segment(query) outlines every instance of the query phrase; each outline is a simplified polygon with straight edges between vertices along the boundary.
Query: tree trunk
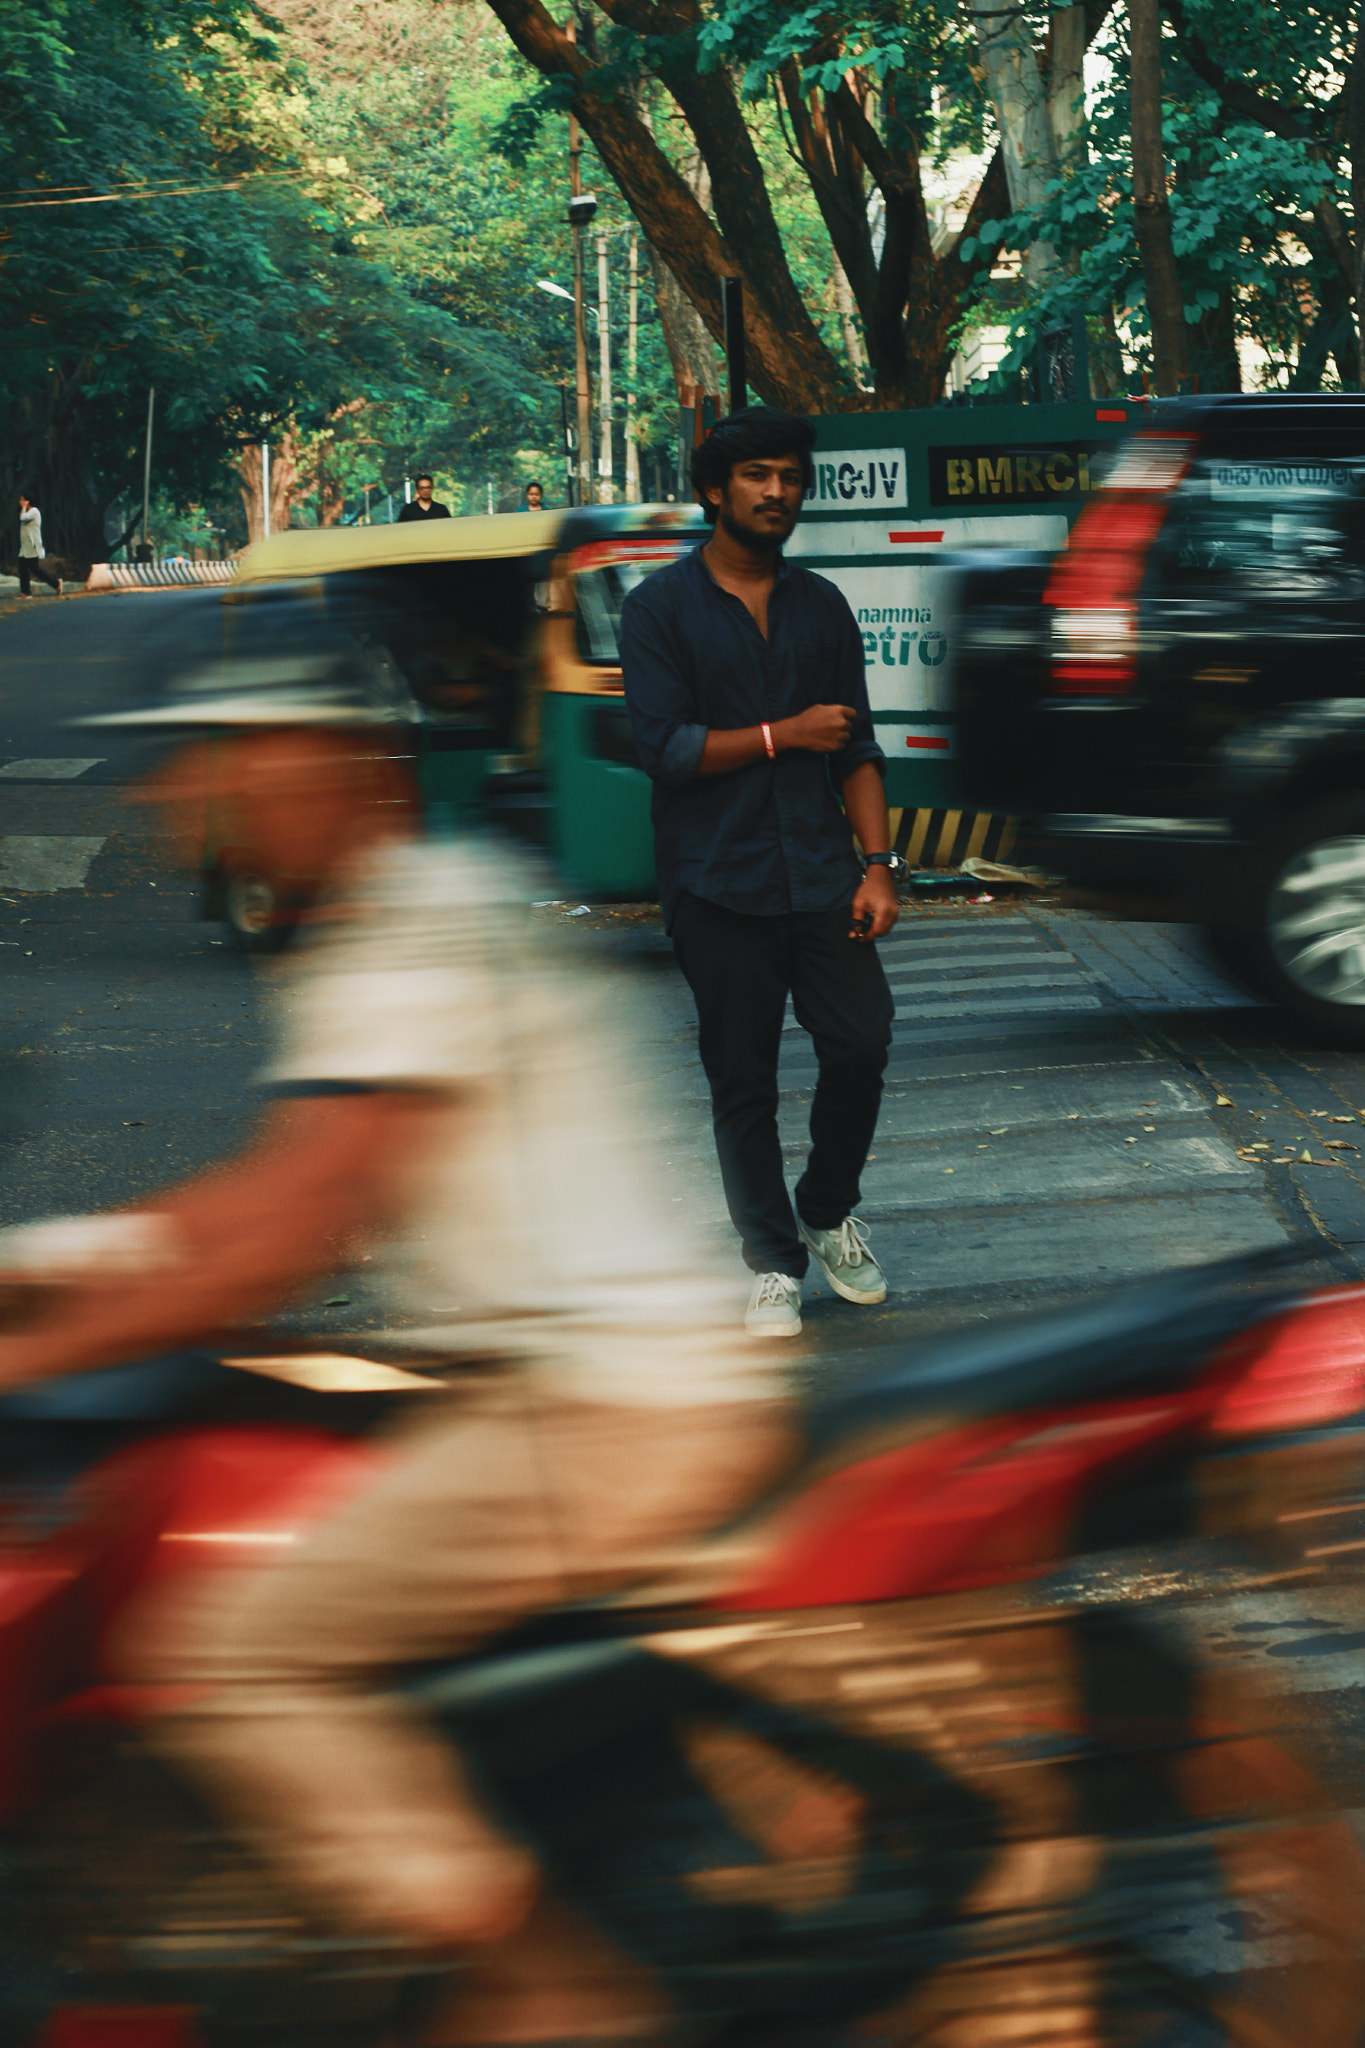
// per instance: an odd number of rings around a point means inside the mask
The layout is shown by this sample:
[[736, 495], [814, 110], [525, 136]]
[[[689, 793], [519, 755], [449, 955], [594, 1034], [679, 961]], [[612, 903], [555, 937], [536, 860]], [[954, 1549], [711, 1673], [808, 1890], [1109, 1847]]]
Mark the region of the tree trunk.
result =
[[1047, 116], [1056, 165], [1064, 173], [1077, 166], [1085, 158], [1084, 56], [1088, 40], [1086, 9], [1082, 3], [1060, 8], [1050, 16], [1049, 74], [1047, 80]]
[[[651, 243], [647, 243], [661, 328], [679, 393], [698, 386], [708, 395], [718, 396], [723, 388], [718, 356], [707, 329], [670, 267]], [[702, 211], [710, 211], [710, 175], [699, 154], [694, 154], [686, 172], [687, 182]], [[647, 111], [641, 117], [653, 133]]]
[[1190, 327], [1188, 345], [1191, 371], [1199, 393], [1237, 392], [1242, 389], [1240, 365], [1236, 347], [1234, 304], [1230, 290], [1220, 292], [1217, 306], [1202, 312], [1199, 320]]
[[1359, 386], [1365, 389], [1365, 0], [1362, 0], [1357, 26], [1357, 37], [1347, 90], [1347, 143], [1351, 160], [1351, 188], [1353, 219], [1353, 290], [1357, 347], [1356, 375]]
[[[299, 476], [297, 439], [293, 430], [287, 430], [270, 441], [270, 530], [272, 534], [287, 530], [293, 506], [307, 493], [308, 481]], [[239, 489], [246, 518], [248, 543], [264, 538], [262, 448], [259, 442], [244, 444], [238, 459]]]
[[1130, 42], [1130, 117], [1135, 225], [1152, 333], [1154, 380], [1158, 396], [1176, 396], [1188, 369], [1184, 302], [1174, 254], [1162, 137], [1161, 0], [1129, 0]]
[[867, 390], [867, 357], [856, 323], [854, 301], [850, 281], [836, 253], [833, 258], [833, 284], [835, 304], [839, 315], [850, 367], [860, 387]]
[[[1022, 12], [1001, 9], [997, 0], [971, 0], [970, 10], [998, 124], [1011, 210], [1019, 212], [1042, 206], [1048, 185], [1057, 177], [1058, 166], [1050, 115], [1050, 104], [1028, 23]], [[1025, 272], [1031, 287], [1044, 286], [1060, 269], [1054, 244], [1040, 240], [1032, 244], [1025, 255]]]
[[718, 395], [722, 388], [717, 353], [707, 330], [670, 269], [652, 246], [649, 253], [661, 326], [677, 386], [680, 391], [686, 386], [700, 386], [707, 394]]

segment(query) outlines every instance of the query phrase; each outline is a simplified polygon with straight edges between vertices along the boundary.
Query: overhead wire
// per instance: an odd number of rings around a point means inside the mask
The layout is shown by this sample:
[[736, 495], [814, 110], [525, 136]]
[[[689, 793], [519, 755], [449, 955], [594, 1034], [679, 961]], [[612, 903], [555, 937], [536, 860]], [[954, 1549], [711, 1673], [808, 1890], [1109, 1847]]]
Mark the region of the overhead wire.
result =
[[[303, 172], [245, 172], [230, 180], [207, 183], [174, 184], [152, 181], [110, 192], [98, 193], [87, 192], [77, 197], [42, 197], [0, 198], [0, 210], [21, 210], [39, 207], [74, 206], [187, 196], [199, 196], [218, 191], [233, 191], [250, 181], [279, 180], [297, 180], [314, 174]], [[69, 192], [79, 188], [58, 188], [52, 188], [60, 192]], [[31, 191], [45, 188], [26, 188]]]

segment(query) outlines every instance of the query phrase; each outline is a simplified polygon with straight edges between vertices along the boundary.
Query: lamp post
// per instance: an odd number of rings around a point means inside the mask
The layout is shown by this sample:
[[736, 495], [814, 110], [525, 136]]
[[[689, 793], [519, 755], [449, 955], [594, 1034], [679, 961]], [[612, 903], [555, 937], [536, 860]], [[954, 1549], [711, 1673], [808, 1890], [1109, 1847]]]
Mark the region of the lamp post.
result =
[[[586, 464], [581, 458], [584, 446], [582, 439], [583, 405], [579, 403], [577, 452], [580, 458], [576, 463], [574, 435], [570, 426], [566, 382], [559, 384], [565, 453], [567, 502], [571, 505], [590, 502], [590, 497], [584, 497], [582, 490], [582, 472]], [[579, 305], [574, 294], [552, 280], [542, 278], [535, 281], [537, 288], [575, 307], [576, 344], [579, 339], [577, 317]], [[584, 369], [586, 352], [579, 355], [579, 366]], [[586, 311], [597, 318], [596, 309], [589, 307]], [[579, 396], [581, 402], [583, 389], [580, 383]]]
[[270, 454], [268, 440], [263, 440], [262, 445], [263, 532], [265, 537], [269, 537], [271, 533], [270, 478]]
[[629, 237], [628, 258], [627, 385], [625, 420], [625, 500], [630, 503], [642, 502], [638, 444], [635, 437], [635, 412], [637, 365], [638, 314], [638, 239], [632, 227]]
[[597, 233], [599, 373], [599, 437], [598, 494], [600, 503], [614, 503], [609, 293], [606, 229], [600, 227]]
[[148, 538], [149, 500], [155, 387], [150, 387], [149, 393], [144, 456], [144, 485], [141, 536], [143, 559], [151, 559]]
[[[583, 194], [575, 189], [570, 199], [568, 212], [573, 238], [575, 352], [578, 442], [579, 503], [593, 503], [590, 454], [591, 430], [591, 401], [587, 350], [583, 235], [598, 209], [595, 194]], [[572, 125], [573, 144], [571, 154], [573, 185], [577, 187], [579, 176], [576, 120]]]

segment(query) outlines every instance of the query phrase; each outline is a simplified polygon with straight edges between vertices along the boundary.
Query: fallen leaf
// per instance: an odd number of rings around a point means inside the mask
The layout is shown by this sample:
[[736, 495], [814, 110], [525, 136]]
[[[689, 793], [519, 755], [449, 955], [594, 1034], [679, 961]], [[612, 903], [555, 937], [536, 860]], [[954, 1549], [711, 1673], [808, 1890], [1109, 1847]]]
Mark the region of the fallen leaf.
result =
[[1235, 1106], [1232, 1099], [1223, 1094], [1217, 1094], [1215, 1101], [1215, 1106], [1220, 1107], [1230, 1107]]
[[955, 1171], [955, 1169], [949, 1168], [943, 1170], [945, 1174], [953, 1174]]
[[1324, 1141], [1325, 1147], [1332, 1149], [1342, 1149], [1355, 1151], [1357, 1149], [1347, 1141], [1339, 1139]]
[[137, 1119], [123, 1121], [124, 1128], [145, 1127], [145, 1120]]
[[1267, 1141], [1253, 1141], [1250, 1147], [1253, 1150], [1260, 1150], [1269, 1151], [1274, 1149]]
[[1315, 1163], [1310, 1151], [1306, 1149], [1298, 1155], [1298, 1163]]
[[325, 1300], [323, 1305], [328, 1307], [345, 1305], [349, 1305], [351, 1298], [349, 1295], [343, 1294]]
[[1079, 1120], [1079, 1112], [1073, 1112], [1071, 1113], [1067, 1113], [1066, 1120]]
[[998, 1129], [990, 1131], [989, 1136], [1000, 1136], [1008, 1134], [1008, 1127], [1002, 1127]]
[[1356, 1119], [1351, 1116], [1333, 1114], [1330, 1119], [1335, 1123], [1353, 1123]]
[[1324, 1110], [1316, 1110], [1307, 1113], [1314, 1118], [1329, 1118], [1331, 1113]]
[[1130, 1137], [1125, 1138], [1124, 1142], [1129, 1145], [1135, 1145], [1137, 1141], [1136, 1137]]
[[1145, 1133], [1154, 1134], [1156, 1127], [1154, 1126], [1144, 1126], [1143, 1128]]

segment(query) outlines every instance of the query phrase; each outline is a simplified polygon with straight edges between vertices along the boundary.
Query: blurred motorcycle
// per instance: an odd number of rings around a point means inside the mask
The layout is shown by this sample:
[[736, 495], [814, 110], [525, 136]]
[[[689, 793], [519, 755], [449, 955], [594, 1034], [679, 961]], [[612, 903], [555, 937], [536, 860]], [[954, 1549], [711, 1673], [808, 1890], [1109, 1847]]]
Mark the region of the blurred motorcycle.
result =
[[[668, 1585], [541, 1617], [457, 1665], [399, 1675], [415, 1707], [446, 1724], [503, 1823], [535, 1845], [552, 1888], [654, 1975], [677, 2019], [669, 2040], [762, 2048], [1174, 2048], [1354, 2048], [1365, 2003], [1365, 1865], [1301, 1705], [1253, 1687], [1222, 1651], [1261, 1600], [1304, 1623], [1365, 1547], [1365, 1288], [1310, 1291], [1263, 1257], [1171, 1275], [1082, 1304], [895, 1351], [853, 1389], [811, 1410], [806, 1458], [776, 1493], [686, 1559]], [[414, 2042], [445, 1974], [402, 1951], [313, 1926], [145, 1739], [162, 1701], [118, 1681], [110, 1649], [136, 1606], [174, 1578], [260, 1563], [377, 1470], [376, 1424], [394, 1401], [421, 1399], [425, 1374], [357, 1360], [219, 1361], [195, 1356], [70, 1381], [0, 1402], [0, 1869], [0, 2038], [55, 2048], [94, 2048], [112, 2010], [131, 2048], [161, 2044], [168, 2018], [216, 2048]]]

